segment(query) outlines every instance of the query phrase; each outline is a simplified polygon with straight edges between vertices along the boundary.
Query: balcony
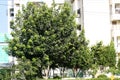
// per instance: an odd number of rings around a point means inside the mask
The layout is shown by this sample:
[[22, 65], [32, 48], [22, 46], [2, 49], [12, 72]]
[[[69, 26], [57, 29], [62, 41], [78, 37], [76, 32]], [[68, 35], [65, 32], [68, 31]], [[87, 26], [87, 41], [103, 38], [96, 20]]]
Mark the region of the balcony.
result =
[[120, 30], [114, 30], [112, 33], [113, 36], [120, 36]]
[[76, 24], [81, 24], [81, 18], [78, 17], [74, 20], [76, 20]]
[[115, 11], [111, 16], [112, 21], [120, 20], [120, 8], [115, 8]]
[[120, 20], [120, 11], [114, 14], [112, 14], [111, 19], [113, 21]]
[[112, 27], [112, 36], [120, 36], [120, 25], [115, 25], [113, 26]]
[[120, 0], [109, 0], [113, 3], [120, 3]]
[[64, 2], [64, 0], [55, 0], [55, 3], [58, 4], [63, 4]]
[[120, 43], [117, 48], [117, 52], [120, 53]]
[[14, 0], [15, 5], [16, 4], [20, 4], [20, 0]]
[[29, 0], [29, 2], [43, 2], [45, 0]]

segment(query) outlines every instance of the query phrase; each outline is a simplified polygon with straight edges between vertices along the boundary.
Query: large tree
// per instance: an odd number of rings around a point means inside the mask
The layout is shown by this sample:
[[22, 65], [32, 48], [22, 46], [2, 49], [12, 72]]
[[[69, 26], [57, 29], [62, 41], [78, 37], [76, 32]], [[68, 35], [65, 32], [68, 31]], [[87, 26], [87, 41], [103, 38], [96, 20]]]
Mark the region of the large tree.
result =
[[[9, 54], [15, 57], [19, 60], [18, 63], [21, 66], [17, 67], [17, 70], [19, 70], [19, 73], [23, 74], [25, 79], [27, 80], [34, 79], [37, 77], [42, 77], [42, 70], [45, 69], [49, 70], [50, 67], [55, 68], [53, 67], [63, 66], [62, 61], [66, 60], [65, 51], [69, 40], [71, 35], [74, 30], [75, 25], [74, 16], [71, 12], [70, 6], [67, 4], [66, 3], [58, 8], [55, 7], [55, 5], [49, 8], [44, 4], [38, 4], [28, 3], [27, 6], [22, 8], [22, 11], [19, 11], [17, 15], [16, 16], [15, 21], [11, 22], [11, 26], [12, 32], [11, 31], [12, 38], [9, 42]], [[48, 70], [46, 73], [47, 76], [48, 72]], [[22, 67], [24, 68], [19, 68]]]

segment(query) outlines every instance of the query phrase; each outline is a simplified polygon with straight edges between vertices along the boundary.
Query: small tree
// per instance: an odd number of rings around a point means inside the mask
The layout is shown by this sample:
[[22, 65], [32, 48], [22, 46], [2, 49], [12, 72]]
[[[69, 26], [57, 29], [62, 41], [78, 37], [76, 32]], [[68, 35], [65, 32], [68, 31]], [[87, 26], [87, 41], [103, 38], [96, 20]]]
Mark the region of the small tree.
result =
[[110, 43], [110, 45], [104, 46], [102, 42], [97, 43], [94, 47], [93, 45], [91, 48], [91, 53], [92, 51], [94, 62], [93, 60], [93, 65], [97, 65], [95, 66], [101, 69], [100, 70], [104, 71], [105, 66], [106, 67], [111, 67], [109, 68], [114, 67], [115, 67], [116, 61], [116, 56], [113, 42]]
[[86, 69], [87, 70], [91, 67], [91, 63], [92, 59], [91, 61], [91, 56], [88, 45], [88, 41], [85, 39], [84, 30], [85, 29], [82, 29], [80, 35], [79, 36], [75, 38], [75, 36], [70, 45], [70, 51], [69, 49], [70, 52], [70, 56], [71, 54], [70, 59], [70, 65], [73, 69], [74, 75], [75, 78], [77, 76], [78, 72], [82, 71], [83, 73]]
[[115, 50], [113, 41], [112, 41], [109, 43], [111, 44], [106, 47], [107, 49], [106, 50], [107, 56], [106, 54], [107, 58], [106, 57], [107, 60], [107, 66], [111, 67], [115, 67], [116, 63], [116, 51]]

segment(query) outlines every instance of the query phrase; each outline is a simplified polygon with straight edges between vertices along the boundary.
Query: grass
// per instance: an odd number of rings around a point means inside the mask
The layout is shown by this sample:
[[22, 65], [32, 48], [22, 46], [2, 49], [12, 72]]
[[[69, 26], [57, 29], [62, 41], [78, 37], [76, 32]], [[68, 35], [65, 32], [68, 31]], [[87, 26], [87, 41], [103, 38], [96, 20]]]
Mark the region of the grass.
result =
[[[72, 79], [66, 78], [68, 79], [46, 79], [49, 80], [86, 80], [81, 78]], [[47, 80], [45, 79], [38, 79], [41, 80]]]

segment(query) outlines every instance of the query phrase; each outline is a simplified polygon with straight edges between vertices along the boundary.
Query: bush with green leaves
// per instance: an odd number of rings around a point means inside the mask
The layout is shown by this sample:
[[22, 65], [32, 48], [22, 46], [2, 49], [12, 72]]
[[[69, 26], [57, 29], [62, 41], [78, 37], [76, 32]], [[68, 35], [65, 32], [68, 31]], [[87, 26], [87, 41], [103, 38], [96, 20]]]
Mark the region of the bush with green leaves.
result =
[[53, 79], [61, 79], [61, 77], [59, 76], [54, 76]]
[[107, 76], [103, 74], [102, 74], [97, 77], [98, 78], [107, 78]]
[[[85, 79], [88, 80], [111, 80], [111, 78], [92, 78], [90, 79]], [[120, 78], [116, 78], [113, 80], [120, 80]]]

